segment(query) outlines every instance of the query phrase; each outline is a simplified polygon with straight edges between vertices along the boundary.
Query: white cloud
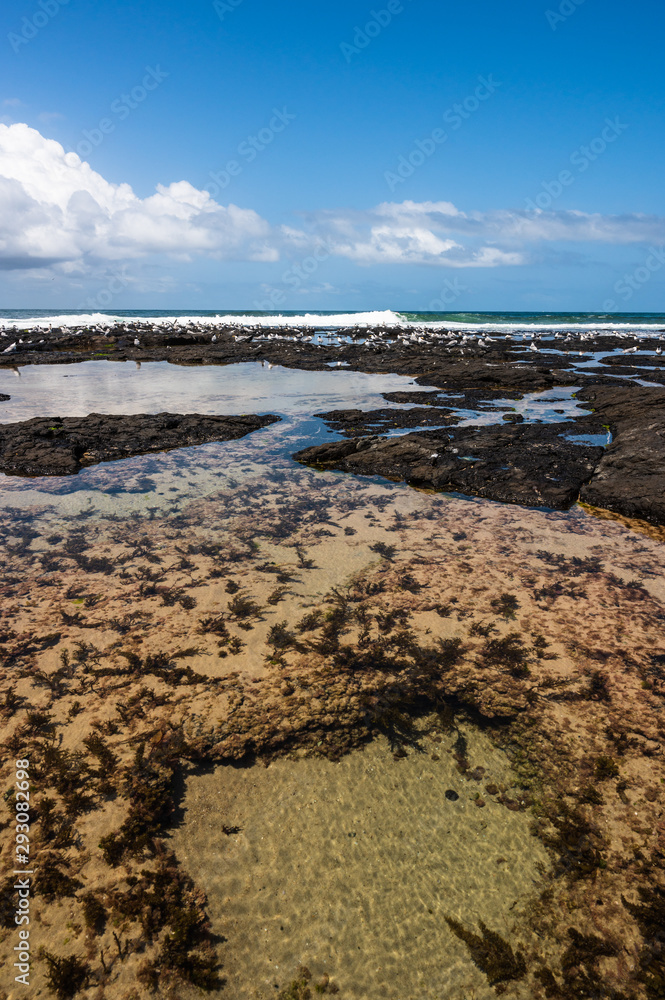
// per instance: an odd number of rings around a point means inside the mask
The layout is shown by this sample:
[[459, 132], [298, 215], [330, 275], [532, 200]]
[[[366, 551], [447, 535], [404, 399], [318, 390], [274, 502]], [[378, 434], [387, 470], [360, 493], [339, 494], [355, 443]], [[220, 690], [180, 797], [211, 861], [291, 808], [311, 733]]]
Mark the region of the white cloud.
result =
[[459, 268], [490, 268], [525, 265], [542, 255], [544, 244], [662, 244], [665, 240], [665, 218], [634, 214], [611, 216], [573, 211], [496, 210], [463, 212], [448, 201], [384, 202], [367, 211], [327, 210], [303, 215], [302, 225], [274, 227], [251, 209], [220, 205], [207, 193], [184, 180], [157, 186], [155, 193], [141, 200], [127, 183], [112, 184], [74, 154], [25, 124], [0, 125], [0, 269], [44, 271], [81, 278], [143, 257], [165, 255], [175, 262], [188, 261], [197, 256], [236, 261], [272, 262], [284, 256], [291, 261], [325, 250], [326, 254], [362, 265], [391, 264]]
[[24, 124], [0, 125], [0, 268], [31, 267], [76, 261], [95, 262], [135, 258], [159, 252], [180, 256], [201, 253], [212, 257], [264, 261], [277, 259], [278, 253], [270, 238], [270, 226], [255, 211], [217, 204], [207, 192], [199, 191], [186, 181], [157, 186], [157, 193], [145, 199], [138, 198], [128, 184], [111, 184], [74, 153], [66, 153], [61, 145]]
[[421, 202], [406, 201], [402, 203], [383, 203], [370, 211], [327, 211], [307, 215], [307, 221], [319, 238], [330, 242], [333, 253], [363, 264], [399, 262], [462, 268], [479, 267], [517, 266], [529, 263], [537, 246], [544, 243], [601, 243], [605, 244], [658, 243], [665, 241], [665, 221], [662, 217], [633, 214], [610, 216], [573, 211], [494, 210], [487, 212], [462, 212], [449, 202]]

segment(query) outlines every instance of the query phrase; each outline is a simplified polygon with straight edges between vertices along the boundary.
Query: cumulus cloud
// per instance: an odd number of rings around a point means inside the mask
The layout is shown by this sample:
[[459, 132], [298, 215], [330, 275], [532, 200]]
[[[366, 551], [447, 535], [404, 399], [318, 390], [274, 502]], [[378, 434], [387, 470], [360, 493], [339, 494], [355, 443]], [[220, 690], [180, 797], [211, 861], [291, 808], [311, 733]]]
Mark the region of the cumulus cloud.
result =
[[156, 194], [141, 200], [128, 184], [111, 184], [74, 153], [66, 153], [61, 145], [22, 123], [9, 126], [0, 125], [0, 268], [40, 267], [48, 264], [81, 261], [94, 262], [136, 258], [157, 252], [181, 256], [201, 253], [212, 257], [265, 261], [277, 259], [279, 253], [271, 241], [271, 226], [252, 210], [220, 205], [186, 181], [157, 186]]
[[557, 244], [665, 243], [665, 218], [634, 214], [610, 216], [577, 211], [505, 210], [464, 212], [448, 201], [384, 202], [367, 211], [333, 210], [304, 214], [302, 226], [273, 226], [251, 209], [220, 205], [206, 192], [183, 180], [161, 186], [149, 197], [139, 198], [128, 183], [112, 184], [74, 154], [25, 124], [0, 125], [0, 269], [36, 270], [54, 268], [61, 274], [80, 274], [149, 256], [166, 255], [176, 261], [202, 256], [215, 259], [264, 262], [307, 257], [323, 248], [327, 257], [343, 258], [359, 265], [395, 264], [458, 268], [491, 268], [524, 265], [542, 256], [543, 246]]

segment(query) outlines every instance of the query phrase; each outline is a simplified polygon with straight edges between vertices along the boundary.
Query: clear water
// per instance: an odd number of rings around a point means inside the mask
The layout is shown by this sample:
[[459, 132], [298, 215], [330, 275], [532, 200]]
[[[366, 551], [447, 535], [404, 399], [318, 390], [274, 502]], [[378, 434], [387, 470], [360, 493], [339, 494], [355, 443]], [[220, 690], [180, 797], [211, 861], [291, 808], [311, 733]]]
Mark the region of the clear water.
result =
[[[270, 661], [271, 628], [295, 629], [302, 617], [365, 582], [372, 616], [395, 608], [408, 613], [419, 643], [463, 639], [472, 665], [484, 642], [472, 626], [547, 638], [549, 658], [532, 662], [529, 685], [542, 680], [543, 705], [560, 684], [577, 689], [604, 660], [587, 658], [582, 646], [619, 655], [610, 710], [601, 702], [552, 702], [551, 729], [557, 738], [575, 722], [565, 754], [597, 753], [612, 709], [646, 732], [653, 721], [648, 695], [632, 661], [644, 662], [662, 643], [665, 597], [663, 534], [592, 516], [580, 509], [557, 513], [413, 491], [404, 485], [301, 468], [288, 455], [327, 433], [312, 414], [333, 408], [386, 406], [380, 392], [411, 388], [411, 379], [336, 371], [308, 373], [250, 364], [207, 369], [155, 364], [96, 362], [0, 371], [0, 389], [13, 397], [0, 406], [3, 421], [47, 413], [196, 411], [283, 413], [283, 422], [242, 439], [94, 466], [71, 478], [0, 479], [4, 620], [24, 646], [26, 637], [60, 634], [60, 645], [35, 651], [16, 688], [29, 707], [54, 712], [66, 746], [77, 748], [94, 721], [117, 719], [116, 748], [126, 764], [141, 734], [154, 741], [180, 720], [188, 739], [222, 730], [231, 716], [253, 711], [265, 727], [293, 728], [325, 711], [322, 739], [333, 739], [346, 699], [358, 696], [355, 680], [331, 702], [338, 671], [319, 669], [316, 652], [290, 657], [286, 668]], [[334, 763], [293, 753], [269, 766], [211, 765], [207, 773], [188, 773], [169, 839], [184, 867], [208, 895], [208, 909], [228, 983], [219, 1000], [268, 1000], [289, 984], [301, 963], [339, 983], [348, 1000], [490, 1000], [495, 991], [443, 919], [448, 915], [476, 932], [482, 921], [517, 947], [546, 958], [565, 947], [572, 909], [559, 900], [561, 926], [546, 940], [535, 929], [539, 892], [552, 860], [530, 829], [531, 811], [510, 811], [484, 789], [490, 779], [516, 799], [525, 789], [510, 757], [469, 719], [459, 720], [473, 765], [484, 767], [482, 780], [463, 778], [452, 761], [457, 732], [430, 733], [398, 760], [384, 737]], [[142, 677], [117, 691], [98, 680], [60, 696], [39, 678], [58, 669], [63, 646], [73, 655], [93, 643], [103, 663], [125, 653], [183, 653], [185, 662], [207, 679], [225, 681], [225, 689], [181, 685], [164, 706], [148, 702]], [[609, 879], [593, 882], [590, 906], [605, 893], [604, 914], [629, 885], [636, 833], [657, 827], [657, 811], [640, 792], [650, 784], [660, 789], [660, 757], [626, 758], [631, 809], [608, 791], [601, 819], [618, 853], [624, 840], [629, 862]], [[124, 882], [125, 872], [101, 865], [98, 840], [124, 820], [121, 797], [81, 818], [81, 847], [71, 849], [85, 887]], [[85, 953], [90, 943], [75, 900], [40, 901], [31, 943], [58, 954]], [[556, 410], [580, 412], [572, 389], [500, 402], [537, 420]], [[258, 603], [262, 613], [247, 631], [230, 617], [231, 584]], [[200, 630], [201, 618], [228, 614], [237, 651], [220, 650], [216, 637]], [[114, 968], [116, 996], [131, 995], [142, 954], [133, 952]], [[477, 694], [484, 711], [505, 695], [503, 680], [484, 677]], [[66, 544], [84, 540], [86, 556], [106, 559], [105, 573], [68, 559]], [[0, 989], [11, 990], [11, 936], [0, 942]], [[120, 711], [131, 697], [144, 698], [146, 715], [123, 729]], [[94, 946], [109, 955], [117, 950], [110, 925]], [[506, 618], [494, 604], [509, 592], [517, 609]], [[574, 923], [587, 927], [586, 899], [577, 898]], [[518, 981], [508, 995], [530, 1000], [528, 984]], [[467, 412], [467, 420], [501, 419], [499, 413]], [[163, 594], [188, 595], [191, 603], [166, 604]], [[284, 570], [284, 592], [265, 566]], [[33, 986], [47, 995], [43, 971], [37, 970]], [[575, 576], [579, 562], [603, 567]], [[122, 934], [140, 936], [136, 923]]]

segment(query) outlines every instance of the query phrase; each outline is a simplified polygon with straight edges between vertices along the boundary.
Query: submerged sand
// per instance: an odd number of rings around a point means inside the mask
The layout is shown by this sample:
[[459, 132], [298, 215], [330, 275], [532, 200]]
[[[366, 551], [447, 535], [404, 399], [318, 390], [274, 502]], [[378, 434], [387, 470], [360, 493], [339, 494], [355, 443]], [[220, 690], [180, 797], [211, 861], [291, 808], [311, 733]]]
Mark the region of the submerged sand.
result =
[[[442, 736], [436, 716], [433, 733], [424, 731], [410, 754], [397, 762], [385, 736], [336, 763], [318, 759], [279, 760], [267, 767], [225, 767], [188, 779], [183, 822], [173, 834], [171, 844], [208, 895], [212, 926], [227, 939], [220, 949], [227, 983], [220, 995], [230, 999], [271, 997], [284, 978], [293, 979], [303, 964], [318, 978], [330, 975], [344, 997], [426, 998], [494, 995], [484, 975], [470, 963], [467, 949], [445, 922], [445, 916], [475, 924], [481, 919], [504, 937], [512, 936], [524, 906], [543, 883], [549, 859], [541, 843], [530, 834], [528, 814], [506, 810], [483, 790], [486, 784], [508, 787], [513, 777], [507, 757], [473, 728]], [[470, 783], [461, 778], [452, 754], [457, 738], [467, 732], [470, 755], [483, 776]]]
[[[274, 454], [269, 474], [258, 460], [260, 445], [250, 440], [87, 471], [74, 489], [60, 482], [5, 490], [1, 685], [6, 761], [24, 752], [34, 760], [36, 809], [49, 797], [66, 837], [35, 817], [34, 947], [58, 956], [76, 955], [89, 971], [84, 997], [140, 997], [156, 984], [158, 995], [194, 996], [192, 962], [164, 941], [177, 935], [175, 908], [202, 915], [186, 942], [191, 954], [221, 961], [219, 995], [231, 998], [278, 996], [307, 964], [317, 983], [327, 973], [347, 997], [484, 997], [498, 989], [514, 996], [558, 996], [552, 989], [582, 989], [586, 977], [640, 997], [657, 956], [643, 963], [651, 925], [635, 911], [640, 889], [661, 884], [665, 830], [662, 818], [664, 547], [660, 533], [581, 511], [553, 513], [423, 493], [383, 483], [302, 470]], [[481, 922], [513, 950], [512, 975], [495, 981], [467, 936], [482, 934]], [[182, 887], [171, 909], [146, 900], [157, 876]], [[176, 782], [148, 824], [149, 795], [158, 780]], [[48, 994], [46, 959], [35, 962], [34, 986]], [[86, 892], [99, 902], [107, 920], [93, 920], [83, 906]], [[10, 920], [0, 944], [3, 963], [16, 942]], [[54, 867], [63, 875], [52, 892], [38, 874]], [[138, 841], [128, 821], [139, 814], [147, 835]], [[2, 986], [9, 997], [21, 995], [4, 968]], [[8, 869], [11, 829], [4, 827], [2, 856]], [[98, 737], [117, 761], [109, 767], [92, 736]], [[118, 830], [112, 853], [99, 843]], [[459, 921], [467, 943], [444, 920]], [[587, 936], [574, 954], [575, 933]]]

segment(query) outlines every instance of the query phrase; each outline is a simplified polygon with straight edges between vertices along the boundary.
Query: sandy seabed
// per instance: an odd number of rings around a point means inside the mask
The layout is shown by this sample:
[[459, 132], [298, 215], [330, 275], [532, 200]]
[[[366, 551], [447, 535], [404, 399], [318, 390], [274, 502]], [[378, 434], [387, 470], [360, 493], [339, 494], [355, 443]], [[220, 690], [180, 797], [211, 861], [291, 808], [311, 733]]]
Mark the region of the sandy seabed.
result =
[[[262, 466], [255, 438], [91, 469], [75, 481], [4, 482], [0, 700], [5, 763], [2, 844], [5, 873], [13, 865], [13, 760], [30, 759], [33, 995], [127, 998], [200, 995], [199, 986], [230, 1000], [334, 993], [354, 1000], [492, 997], [657, 997], [663, 978], [663, 729], [665, 588], [663, 531], [582, 510], [555, 513], [417, 492], [406, 487], [296, 468], [285, 458]], [[6, 997], [26, 996], [9, 968], [16, 937], [11, 877], [3, 886], [2, 988]]]

